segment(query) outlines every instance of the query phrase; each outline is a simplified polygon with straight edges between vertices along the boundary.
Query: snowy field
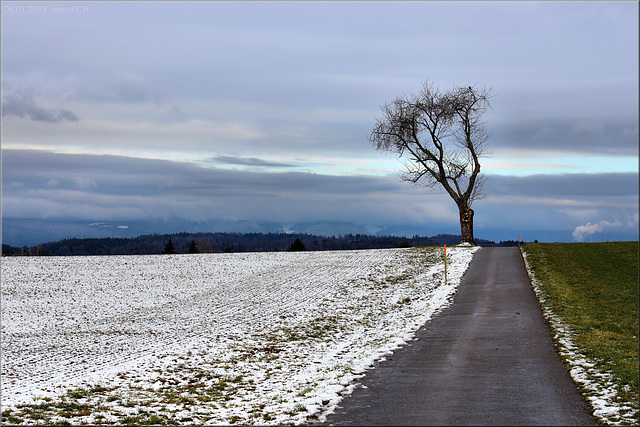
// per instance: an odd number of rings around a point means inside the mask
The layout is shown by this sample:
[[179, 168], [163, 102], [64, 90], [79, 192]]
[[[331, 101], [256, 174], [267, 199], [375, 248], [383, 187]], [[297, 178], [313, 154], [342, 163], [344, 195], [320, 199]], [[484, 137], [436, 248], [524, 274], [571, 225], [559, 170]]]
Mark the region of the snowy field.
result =
[[351, 251], [75, 257], [14, 257], [2, 259], [2, 409], [5, 422], [33, 424], [69, 423], [270, 424], [298, 424], [324, 420], [340, 400], [358, 386], [358, 379], [386, 354], [411, 340], [415, 331], [449, 302], [477, 247], [456, 247], [448, 249], [448, 284], [444, 284], [442, 247]]

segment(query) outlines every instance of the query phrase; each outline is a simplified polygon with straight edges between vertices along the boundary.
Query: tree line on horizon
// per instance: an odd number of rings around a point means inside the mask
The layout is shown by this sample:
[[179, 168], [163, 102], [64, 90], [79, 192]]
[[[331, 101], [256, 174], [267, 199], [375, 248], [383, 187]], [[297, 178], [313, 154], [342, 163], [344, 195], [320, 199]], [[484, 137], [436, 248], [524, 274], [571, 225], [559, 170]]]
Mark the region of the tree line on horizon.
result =
[[[335, 250], [377, 249], [403, 247], [451, 245], [459, 244], [460, 235], [442, 234], [430, 237], [416, 235], [410, 238], [402, 236], [381, 236], [362, 234], [349, 234], [334, 236], [323, 236], [308, 234], [264, 233], [184, 233], [143, 235], [133, 238], [72, 238], [40, 244], [32, 247], [16, 247], [2, 244], [2, 256], [71, 256], [94, 255], [141, 255], [165, 253], [170, 239], [173, 249], [169, 252], [178, 254], [195, 253], [264, 252], [295, 250], [318, 251]], [[477, 239], [477, 243], [482, 246], [517, 246], [517, 241], [505, 241], [497, 243], [487, 240]]]

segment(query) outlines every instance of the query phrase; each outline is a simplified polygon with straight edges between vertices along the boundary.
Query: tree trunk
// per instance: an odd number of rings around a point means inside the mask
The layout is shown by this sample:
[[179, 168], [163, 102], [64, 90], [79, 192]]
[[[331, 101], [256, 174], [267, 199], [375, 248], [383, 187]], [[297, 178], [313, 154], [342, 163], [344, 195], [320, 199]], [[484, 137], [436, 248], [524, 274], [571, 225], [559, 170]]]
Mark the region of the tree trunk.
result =
[[472, 209], [465, 206], [463, 208], [461, 205], [460, 210], [461, 238], [461, 243], [469, 243], [475, 245], [474, 237], [473, 232], [473, 220], [474, 212]]

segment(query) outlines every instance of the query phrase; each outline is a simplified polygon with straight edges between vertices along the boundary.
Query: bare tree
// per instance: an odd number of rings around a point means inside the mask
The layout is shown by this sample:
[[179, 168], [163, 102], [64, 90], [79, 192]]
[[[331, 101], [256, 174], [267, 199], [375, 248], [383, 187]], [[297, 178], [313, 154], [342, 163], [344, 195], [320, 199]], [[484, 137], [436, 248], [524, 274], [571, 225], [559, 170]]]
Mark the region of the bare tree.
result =
[[406, 168], [400, 176], [402, 180], [432, 188], [441, 186], [451, 196], [458, 206], [461, 228], [461, 241], [474, 244], [473, 225], [474, 211], [470, 208], [473, 201], [483, 197], [482, 185], [485, 179], [480, 172], [481, 168], [479, 159], [483, 154], [487, 154], [485, 144], [490, 136], [483, 118], [485, 111], [490, 107], [491, 89], [479, 89], [475, 87], [455, 87], [451, 90], [442, 92], [427, 80], [418, 95], [401, 96], [381, 107], [384, 116], [378, 119], [369, 139], [377, 150], [397, 153]]
[[197, 246], [198, 250], [202, 253], [208, 253], [212, 252], [212, 248], [210, 243], [202, 237], [198, 240]]

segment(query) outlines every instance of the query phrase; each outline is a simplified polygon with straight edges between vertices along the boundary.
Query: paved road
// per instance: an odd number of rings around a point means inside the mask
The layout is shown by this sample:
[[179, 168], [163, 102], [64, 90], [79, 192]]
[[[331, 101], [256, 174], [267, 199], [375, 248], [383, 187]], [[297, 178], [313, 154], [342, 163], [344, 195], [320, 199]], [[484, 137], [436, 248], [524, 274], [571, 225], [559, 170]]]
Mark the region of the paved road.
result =
[[552, 340], [526, 272], [520, 251], [516, 248], [482, 248], [476, 253], [451, 305], [418, 331], [416, 340], [398, 350], [366, 375], [361, 382], [367, 388], [358, 388], [351, 395], [344, 398], [334, 414], [328, 416], [325, 424], [338, 425], [596, 425], [595, 421], [553, 348]]

